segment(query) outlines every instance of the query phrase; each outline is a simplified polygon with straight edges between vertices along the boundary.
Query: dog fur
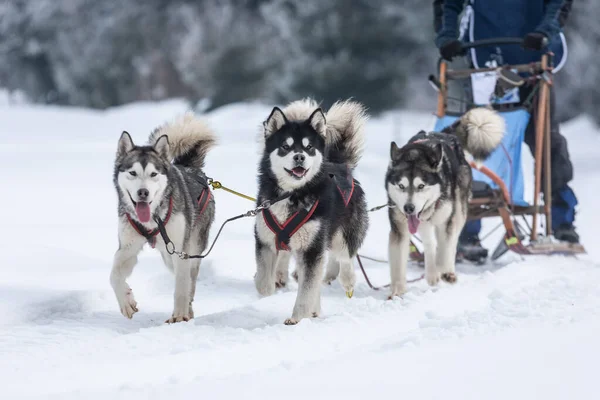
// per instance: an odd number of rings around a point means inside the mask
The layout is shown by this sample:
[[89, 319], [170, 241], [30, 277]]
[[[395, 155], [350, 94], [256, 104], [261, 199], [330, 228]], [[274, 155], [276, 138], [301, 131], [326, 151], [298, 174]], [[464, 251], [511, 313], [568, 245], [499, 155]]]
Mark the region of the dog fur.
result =
[[[303, 207], [306, 211], [315, 205], [314, 214], [289, 240], [289, 251], [278, 251], [275, 242], [275, 235], [266, 224], [262, 214], [256, 217], [255, 234], [257, 271], [255, 277], [256, 288], [261, 295], [268, 296], [274, 293], [277, 287], [285, 286], [288, 279], [288, 265], [291, 255], [295, 258], [297, 267], [298, 293], [291, 317], [286, 320], [285, 324], [295, 324], [305, 317], [316, 317], [320, 315], [320, 286], [323, 279], [324, 266], [327, 250], [329, 254], [325, 282], [329, 283], [338, 277], [346, 292], [351, 296], [356, 280], [352, 261], [365, 237], [368, 225], [365, 195], [359, 183], [352, 176], [352, 171], [360, 160], [364, 146], [363, 127], [367, 117], [361, 104], [351, 101], [336, 102], [325, 114], [313, 99], [303, 99], [291, 103], [282, 110], [276, 106], [263, 124], [261, 139], [262, 154], [259, 169], [259, 191], [257, 205], [285, 194], [291, 194], [289, 198], [273, 204], [269, 210], [276, 220], [281, 224]], [[348, 178], [355, 186], [347, 206], [334, 180]]]
[[[206, 247], [210, 227], [214, 219], [215, 205], [212, 196], [203, 211], [198, 206], [198, 196], [206, 187], [205, 182], [206, 178], [202, 170], [207, 153], [215, 144], [215, 136], [205, 123], [190, 112], [154, 130], [150, 135], [148, 145], [136, 146], [127, 132], [123, 132], [119, 141], [114, 170], [114, 183], [118, 198], [118, 231], [119, 247], [115, 254], [110, 280], [122, 314], [129, 319], [139, 310], [133, 293], [126, 280], [130, 276], [137, 261], [137, 256], [147, 241], [134, 227], [128, 217], [150, 231], [156, 228], [155, 216], [165, 220], [171, 203], [172, 213], [165, 227], [177, 250], [192, 254], [200, 254]], [[156, 239], [156, 248], [160, 253], [165, 264], [175, 275], [174, 309], [171, 316], [166, 322], [178, 322], [190, 320], [194, 315], [192, 307], [200, 264], [200, 259], [181, 260], [177, 255], [169, 255], [159, 235]]]
[[471, 195], [472, 175], [471, 168], [465, 157], [466, 152], [472, 155], [476, 162], [483, 162], [501, 142], [504, 134], [504, 120], [495, 111], [484, 108], [474, 108], [441, 133], [427, 133], [422, 131], [409, 140], [405, 147], [399, 148], [395, 142], [391, 143], [390, 161], [385, 180], [389, 204], [393, 205], [388, 212], [391, 229], [389, 236], [389, 256], [391, 280], [391, 297], [402, 295], [406, 290], [406, 271], [409, 254], [410, 235], [418, 232], [424, 244], [425, 276], [429, 285], [435, 285], [442, 279], [451, 283], [456, 282], [455, 261], [458, 238], [467, 218], [468, 204]]

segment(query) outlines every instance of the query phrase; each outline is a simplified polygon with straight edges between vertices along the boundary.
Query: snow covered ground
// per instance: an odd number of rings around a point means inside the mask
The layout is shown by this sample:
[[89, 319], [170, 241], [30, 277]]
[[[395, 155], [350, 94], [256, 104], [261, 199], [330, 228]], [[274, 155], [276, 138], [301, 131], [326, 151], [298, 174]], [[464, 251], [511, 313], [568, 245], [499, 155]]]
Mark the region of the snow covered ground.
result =
[[[135, 104], [105, 111], [20, 105], [0, 107], [0, 169], [2, 173], [0, 248], [0, 381], [3, 399], [15, 399], [280, 398], [362, 399], [366, 398], [455, 399], [537, 399], [594, 398], [600, 342], [600, 253], [595, 236], [600, 217], [594, 208], [598, 197], [600, 132], [584, 117], [563, 125], [577, 173], [573, 185], [580, 199], [577, 227], [590, 254], [577, 259], [560, 257], [516, 258], [485, 267], [459, 266], [459, 283], [430, 288], [422, 281], [412, 284], [405, 298], [386, 301], [387, 293], [370, 291], [360, 274], [354, 297], [348, 300], [338, 282], [322, 289], [322, 318], [284, 327], [283, 320], [290, 315], [296, 294], [295, 284], [269, 298], [260, 299], [253, 286], [254, 260], [251, 218], [228, 225], [213, 254], [201, 267], [195, 303], [196, 319], [188, 323], [164, 325], [172, 309], [173, 279], [153, 250], [145, 249], [130, 281], [141, 311], [130, 321], [120, 315], [108, 279], [113, 254], [116, 249], [116, 197], [112, 185], [113, 158], [121, 130], [128, 130], [137, 142], [144, 141], [152, 128], [186, 109], [182, 102], [172, 101], [156, 104]], [[242, 192], [255, 195], [257, 152], [254, 140], [259, 124], [268, 114], [270, 107], [246, 104], [227, 106], [206, 116], [220, 137], [220, 146], [208, 156], [207, 174]], [[383, 181], [391, 139], [405, 140], [419, 129], [433, 127], [432, 115], [398, 112], [371, 121], [367, 128], [368, 148], [357, 173], [372, 206], [385, 202]], [[388, 224], [385, 211], [373, 214], [364, 254], [386, 258]], [[216, 191], [217, 214], [213, 235], [223, 219], [251, 208], [253, 203]], [[388, 283], [388, 265], [366, 262], [375, 284]], [[418, 277], [421, 271], [413, 266], [408, 277]], [[497, 235], [485, 243], [491, 247], [497, 243]]]

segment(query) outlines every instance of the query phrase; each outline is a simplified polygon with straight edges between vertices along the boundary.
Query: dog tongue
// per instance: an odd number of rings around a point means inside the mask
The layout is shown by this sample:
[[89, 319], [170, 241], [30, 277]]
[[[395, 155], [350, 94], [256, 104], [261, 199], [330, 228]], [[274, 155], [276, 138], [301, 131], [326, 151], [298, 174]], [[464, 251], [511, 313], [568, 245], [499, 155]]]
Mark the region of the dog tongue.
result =
[[293, 174], [300, 177], [303, 176], [306, 170], [304, 168], [300, 167], [295, 167], [297, 168], [292, 169]]
[[409, 231], [411, 234], [415, 234], [417, 231], [420, 221], [415, 215], [411, 215], [407, 216], [408, 221], [408, 225]]
[[138, 219], [142, 222], [145, 223], [150, 221], [150, 208], [148, 203], [146, 202], [137, 202], [135, 208]]

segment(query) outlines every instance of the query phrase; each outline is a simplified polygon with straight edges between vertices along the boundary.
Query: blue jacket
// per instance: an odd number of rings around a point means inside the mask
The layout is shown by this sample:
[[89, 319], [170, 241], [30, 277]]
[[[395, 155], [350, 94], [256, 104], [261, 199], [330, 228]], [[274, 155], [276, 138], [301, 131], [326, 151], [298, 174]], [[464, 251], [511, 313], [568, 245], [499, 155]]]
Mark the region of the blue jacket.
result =
[[[434, 0], [434, 24], [437, 35], [435, 43], [438, 48], [450, 41], [458, 38], [466, 42], [482, 39], [502, 37], [523, 37], [530, 32], [539, 32], [545, 34], [549, 39], [549, 49], [555, 53], [554, 63], [555, 67], [562, 67], [566, 58], [566, 44], [562, 29], [567, 19], [573, 0]], [[501, 64], [512, 64], [527, 63], [539, 60], [543, 52], [539, 51], [526, 50], [517, 45], [503, 45], [505, 46], [483, 47], [471, 52], [472, 61], [475, 67], [484, 67], [486, 62], [495, 59]], [[467, 1], [466, 12], [461, 23], [460, 32], [458, 17], [464, 9]]]

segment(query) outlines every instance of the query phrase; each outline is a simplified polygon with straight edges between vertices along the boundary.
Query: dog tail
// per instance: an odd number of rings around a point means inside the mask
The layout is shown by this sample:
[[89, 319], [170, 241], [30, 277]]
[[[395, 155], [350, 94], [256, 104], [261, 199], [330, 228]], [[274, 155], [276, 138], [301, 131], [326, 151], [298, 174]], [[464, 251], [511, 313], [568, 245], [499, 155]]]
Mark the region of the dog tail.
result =
[[327, 139], [326, 139], [328, 150], [328, 161], [335, 163], [343, 163], [349, 165], [350, 168], [355, 168], [363, 153], [365, 140], [363, 130], [368, 117], [365, 109], [362, 104], [349, 100], [336, 102], [328, 111], [326, 115]]
[[174, 164], [190, 167], [203, 168], [206, 156], [209, 150], [213, 148], [216, 143], [216, 137], [212, 131], [204, 121], [196, 117], [193, 112], [188, 112], [174, 120], [163, 125], [155, 129], [151, 134], [149, 138], [149, 143], [154, 144], [161, 136], [167, 135], [169, 144], [169, 154], [172, 159]]
[[460, 119], [448, 128], [444, 129], [444, 132], [455, 134], [466, 151], [470, 153], [477, 162], [482, 162], [487, 159], [490, 155], [501, 143], [504, 136], [505, 128], [505, 124], [504, 120], [496, 111], [482, 107], [474, 108], [465, 113]]

